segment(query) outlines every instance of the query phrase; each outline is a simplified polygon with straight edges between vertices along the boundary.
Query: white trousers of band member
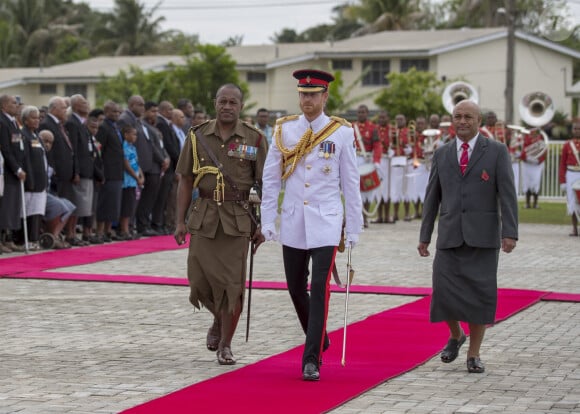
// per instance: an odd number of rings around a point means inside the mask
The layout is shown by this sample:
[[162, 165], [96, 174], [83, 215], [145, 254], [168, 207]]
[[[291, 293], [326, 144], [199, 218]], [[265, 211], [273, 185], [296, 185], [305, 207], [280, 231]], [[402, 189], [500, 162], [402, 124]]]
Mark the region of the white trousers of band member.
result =
[[522, 170], [522, 190], [524, 194], [528, 191], [530, 191], [533, 193], [539, 193], [540, 189], [542, 176], [544, 169], [544, 163], [534, 164], [526, 162], [522, 162], [521, 168]]
[[426, 191], [427, 186], [429, 178], [429, 172], [426, 167], [424, 163], [421, 163], [415, 170], [416, 174], [415, 179], [415, 186], [417, 195], [417, 199], [421, 202], [424, 202]]
[[404, 201], [408, 201], [415, 202], [419, 199], [416, 182], [418, 177], [417, 170], [413, 165], [413, 160], [411, 159], [407, 161], [405, 178], [404, 183]]
[[390, 161], [386, 154], [383, 154], [380, 161], [379, 170], [379, 175], [382, 179], [380, 188], [379, 189], [379, 193], [378, 200], [385, 202], [389, 201], [390, 197], [390, 180], [391, 178], [389, 173]]
[[580, 172], [572, 171], [567, 170], [566, 173], [566, 187], [567, 209], [567, 214], [569, 215], [576, 214], [576, 217], [580, 219], [580, 200], [577, 200], [575, 191], [572, 188], [573, 183], [578, 180], [580, 180]]
[[390, 198], [393, 203], [397, 203], [405, 200], [404, 187], [406, 168], [405, 166], [393, 166], [391, 169], [390, 194]]
[[[361, 198], [363, 203], [368, 202], [368, 203], [377, 202], [380, 200], [380, 190], [381, 186], [377, 187], [377, 188], [370, 191], [361, 192]], [[366, 158], [364, 156], [357, 154], [357, 167], [365, 164], [372, 163], [372, 158], [368, 154]]]
[[517, 162], [512, 162], [512, 168], [514, 176], [514, 181], [516, 193], [518, 196], [520, 193], [520, 165], [519, 161]]

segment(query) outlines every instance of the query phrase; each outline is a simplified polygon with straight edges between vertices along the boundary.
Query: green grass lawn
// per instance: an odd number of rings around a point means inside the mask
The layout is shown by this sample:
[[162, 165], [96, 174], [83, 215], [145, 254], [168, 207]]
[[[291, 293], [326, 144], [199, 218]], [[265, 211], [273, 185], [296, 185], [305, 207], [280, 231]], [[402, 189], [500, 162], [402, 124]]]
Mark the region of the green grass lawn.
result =
[[571, 223], [571, 218], [566, 215], [566, 204], [562, 202], [555, 202], [543, 201], [540, 199], [538, 204], [540, 208], [536, 209], [524, 209], [525, 202], [519, 202], [519, 223], [561, 224], [566, 225]]

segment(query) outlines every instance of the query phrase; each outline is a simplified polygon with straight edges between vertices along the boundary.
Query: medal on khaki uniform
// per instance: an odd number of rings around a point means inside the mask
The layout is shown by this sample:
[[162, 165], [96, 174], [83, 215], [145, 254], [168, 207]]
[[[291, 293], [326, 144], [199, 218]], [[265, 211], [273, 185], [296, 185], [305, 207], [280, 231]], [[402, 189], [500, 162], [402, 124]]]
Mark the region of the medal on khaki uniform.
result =
[[250, 145], [231, 143], [228, 148], [228, 156], [239, 159], [244, 160], [255, 161], [257, 158], [258, 148]]

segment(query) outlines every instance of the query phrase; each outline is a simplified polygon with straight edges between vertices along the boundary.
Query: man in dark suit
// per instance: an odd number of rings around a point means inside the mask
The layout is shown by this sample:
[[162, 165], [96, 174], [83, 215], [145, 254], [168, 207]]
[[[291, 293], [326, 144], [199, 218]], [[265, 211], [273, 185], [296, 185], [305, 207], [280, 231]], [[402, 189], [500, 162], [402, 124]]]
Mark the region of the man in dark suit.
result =
[[137, 232], [144, 236], [153, 236], [159, 234], [151, 229], [151, 220], [150, 216], [159, 191], [160, 183], [160, 170], [158, 162], [157, 148], [153, 143], [154, 138], [146, 128], [142, 121], [142, 117], [145, 111], [145, 101], [140, 95], [134, 95], [129, 98], [126, 109], [119, 118], [119, 127], [121, 128], [125, 125], [131, 125], [137, 132], [137, 139], [135, 146], [137, 150], [139, 165], [144, 174], [145, 180], [135, 214], [136, 222]]
[[[67, 230], [66, 241], [73, 246], [80, 245], [97, 244], [101, 241], [96, 237], [92, 235], [92, 220], [89, 221], [84, 219], [92, 217], [92, 211], [94, 192], [94, 163], [96, 150], [93, 145], [92, 137], [88, 129], [86, 128], [85, 121], [89, 113], [89, 103], [81, 94], [76, 94], [70, 97], [71, 107], [71, 113], [64, 125], [69, 138], [72, 144], [80, 178], [79, 183], [74, 185], [76, 211], [75, 212], [75, 220], [69, 220], [67, 224]], [[75, 236], [75, 229], [77, 222], [76, 217], [80, 218], [83, 225], [83, 236], [82, 241]]]
[[[53, 147], [50, 153], [51, 161], [54, 166], [57, 195], [68, 200], [77, 206], [81, 200], [77, 192], [77, 187], [80, 183], [80, 179], [78, 159], [75, 152], [75, 146], [64, 126], [67, 119], [67, 105], [64, 98], [56, 96], [49, 99], [47, 115], [40, 125], [39, 130], [47, 129], [52, 132], [54, 139]], [[76, 246], [85, 245], [82, 241], [73, 237], [78, 217], [76, 209], [68, 220], [66, 232], [71, 244]]]
[[175, 224], [167, 222], [165, 217], [169, 196], [173, 183], [176, 179], [175, 170], [180, 153], [179, 146], [179, 141], [172, 127], [172, 121], [173, 105], [167, 101], [161, 101], [158, 108], [159, 112], [156, 127], [161, 133], [164, 147], [170, 157], [171, 163], [161, 180], [161, 184], [157, 199], [154, 206], [152, 216], [152, 225], [153, 229], [162, 234], [171, 234], [171, 230], [167, 227]]
[[433, 294], [431, 304], [430, 318], [432, 322], [445, 321], [450, 329], [450, 339], [441, 354], [442, 362], [449, 363], [456, 359], [459, 349], [467, 338], [458, 321], [468, 322], [471, 337], [467, 357], [467, 368], [469, 373], [482, 373], [485, 369], [480, 357], [480, 348], [484, 336], [486, 325], [494, 322], [497, 302], [497, 269], [500, 246], [504, 252], [509, 253], [515, 248], [518, 236], [517, 201], [510, 158], [506, 146], [479, 134], [481, 115], [479, 107], [473, 102], [464, 100], [456, 105], [453, 112], [453, 124], [457, 136], [435, 152], [425, 199], [418, 251], [422, 257], [430, 256], [428, 249], [436, 218], [439, 213], [438, 235], [433, 266]]
[[105, 119], [99, 127], [96, 136], [97, 140], [101, 145], [101, 149], [102, 159], [105, 181], [99, 192], [97, 207], [97, 235], [105, 241], [111, 241], [111, 233], [112, 223], [118, 221], [121, 211], [121, 202], [124, 166], [123, 138], [117, 125], [117, 121], [121, 112], [118, 104], [112, 101], [107, 101], [104, 106]]
[[0, 237], [0, 253], [24, 250], [14, 244], [12, 238], [11, 231], [21, 229], [20, 214], [22, 205], [21, 188], [21, 183], [26, 180], [27, 174], [31, 173], [26, 165], [27, 153], [27, 147], [22, 137], [21, 132], [16, 122], [16, 116], [18, 112], [18, 101], [14, 96], [2, 95], [0, 99], [0, 148], [4, 161], [5, 169], [4, 176], [5, 184], [3, 197], [0, 197]]

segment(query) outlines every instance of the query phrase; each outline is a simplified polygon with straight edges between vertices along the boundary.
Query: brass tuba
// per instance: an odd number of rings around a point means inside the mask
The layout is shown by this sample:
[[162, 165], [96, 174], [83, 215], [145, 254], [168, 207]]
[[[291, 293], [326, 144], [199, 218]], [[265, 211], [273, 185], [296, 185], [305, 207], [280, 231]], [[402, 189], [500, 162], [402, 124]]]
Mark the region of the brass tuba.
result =
[[[526, 157], [537, 160], [546, 153], [548, 148], [548, 135], [540, 128], [550, 122], [555, 113], [554, 105], [550, 96], [541, 92], [534, 92], [526, 95], [521, 99], [519, 107], [520, 116], [525, 123], [538, 129], [543, 139], [525, 147]], [[529, 133], [530, 131], [525, 131]]]
[[422, 133], [425, 138], [422, 149], [425, 162], [426, 169], [429, 170], [431, 169], [433, 154], [439, 143], [440, 138], [441, 134], [441, 130], [437, 129], [425, 129]]
[[455, 106], [456, 105], [463, 100], [469, 100], [477, 104], [478, 104], [479, 98], [478, 94], [475, 88], [471, 85], [465, 82], [458, 81], [450, 84], [446, 87], [442, 95], [442, 102], [444, 106], [448, 113], [452, 114]]

